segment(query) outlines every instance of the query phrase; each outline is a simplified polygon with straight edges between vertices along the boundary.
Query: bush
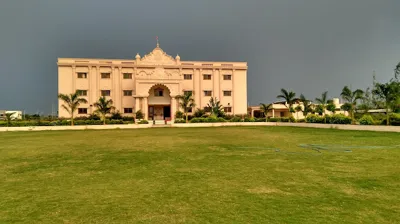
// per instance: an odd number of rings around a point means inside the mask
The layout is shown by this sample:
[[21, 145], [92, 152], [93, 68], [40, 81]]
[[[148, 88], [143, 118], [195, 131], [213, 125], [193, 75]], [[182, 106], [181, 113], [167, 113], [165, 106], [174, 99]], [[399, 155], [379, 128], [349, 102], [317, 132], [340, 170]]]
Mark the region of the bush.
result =
[[[389, 119], [390, 125], [396, 126], [400, 126], [400, 114], [396, 113], [394, 113], [390, 115]], [[381, 123], [382, 125], [386, 125], [386, 119], [387, 118], [383, 119]]]
[[198, 117], [194, 118], [191, 120], [190, 119], [190, 123], [204, 123], [204, 119], [206, 118], [196, 118]]
[[243, 122], [242, 118], [237, 116], [235, 116], [229, 120], [231, 121], [229, 122]]
[[223, 118], [226, 120], [230, 120], [234, 117], [236, 116], [233, 116], [235, 115], [225, 114]]
[[186, 123], [185, 119], [177, 119], [173, 122], [176, 123]]
[[176, 119], [183, 119], [184, 117], [184, 113], [180, 111], [176, 111], [175, 116]]
[[279, 122], [282, 120], [279, 118], [271, 118], [267, 120], [270, 122]]
[[244, 122], [255, 122], [255, 118], [250, 117], [246, 117], [244, 120]]
[[305, 123], [306, 122], [305, 119], [299, 119], [295, 121], [298, 123]]
[[142, 120], [137, 123], [139, 124], [148, 124], [150, 123], [146, 120]]
[[136, 115], [136, 119], [143, 119], [144, 117], [144, 115], [142, 111], [140, 110], [139, 110], [135, 113]]
[[281, 117], [280, 123], [281, 122], [295, 122], [296, 121], [294, 117]]
[[132, 124], [134, 121], [134, 117], [127, 116], [123, 116], [122, 119], [124, 121], [130, 121]]
[[324, 118], [313, 114], [311, 114], [307, 116], [305, 120], [306, 120], [307, 123], [324, 123]]
[[110, 118], [113, 120], [122, 120], [122, 116], [120, 112], [118, 111], [117, 111], [113, 113], [112, 114]]
[[197, 109], [194, 113], [194, 117], [199, 118], [203, 116], [204, 114], [205, 116], [205, 111], [202, 109]]
[[218, 122], [227, 122], [227, 120], [223, 119], [225, 118], [219, 117], [217, 118]]
[[255, 122], [266, 122], [266, 118], [255, 118]]
[[204, 120], [206, 121], [204, 122], [209, 123], [217, 123], [218, 121], [217, 117], [213, 116], [210, 116]]
[[373, 125], [374, 123], [374, 121], [371, 115], [366, 115], [368, 114], [364, 115], [359, 119], [360, 126], [361, 125]]
[[341, 114], [336, 114], [329, 116], [328, 114], [326, 117], [326, 122], [330, 124], [351, 124], [352, 122], [351, 118], [345, 115]]
[[96, 114], [92, 114], [88, 116], [87, 119], [90, 120], [100, 120], [100, 117]]

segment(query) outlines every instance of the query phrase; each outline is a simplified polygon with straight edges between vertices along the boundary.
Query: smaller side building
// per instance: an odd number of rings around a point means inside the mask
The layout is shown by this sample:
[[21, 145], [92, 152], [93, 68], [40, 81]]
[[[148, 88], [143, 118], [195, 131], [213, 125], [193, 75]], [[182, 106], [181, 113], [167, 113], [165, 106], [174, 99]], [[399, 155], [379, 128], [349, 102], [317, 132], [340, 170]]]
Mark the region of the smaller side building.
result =
[[11, 113], [12, 115], [11, 116], [11, 120], [17, 120], [22, 119], [22, 111], [16, 111], [4, 110], [0, 110], [0, 120], [6, 120], [6, 114], [7, 114]]
[[[296, 119], [305, 119], [305, 116], [304, 116], [302, 111], [290, 113], [289, 106], [285, 101], [277, 101], [273, 103], [272, 102], [272, 107], [270, 112], [268, 112], [267, 117], [277, 118], [284, 117], [289, 117], [293, 116]], [[259, 118], [265, 117], [263, 111], [262, 113], [259, 105], [257, 106], [250, 106], [248, 109], [248, 115], [252, 117]], [[336, 107], [335, 115], [336, 114], [343, 114], [347, 116], [348, 112], [342, 110], [341, 107], [344, 104], [340, 103], [340, 102], [339, 98], [335, 98], [334, 97], [333, 102]], [[295, 108], [299, 105], [304, 111], [304, 106], [302, 102], [299, 101], [301, 100], [296, 100], [292, 107]], [[325, 109], [324, 114], [331, 115], [333, 115], [331, 111], [326, 110]], [[315, 107], [319, 105], [317, 104], [312, 103], [313, 107]]]

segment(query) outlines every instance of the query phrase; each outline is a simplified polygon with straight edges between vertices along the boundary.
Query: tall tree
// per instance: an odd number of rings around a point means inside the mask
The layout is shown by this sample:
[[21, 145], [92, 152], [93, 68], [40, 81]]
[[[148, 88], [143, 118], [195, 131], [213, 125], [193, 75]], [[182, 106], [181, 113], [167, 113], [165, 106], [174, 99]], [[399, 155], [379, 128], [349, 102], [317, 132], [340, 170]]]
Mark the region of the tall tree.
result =
[[[317, 98], [315, 99], [316, 101], [320, 106], [319, 106], [322, 110], [322, 114], [325, 115], [325, 112], [328, 99], [327, 97], [328, 91], [326, 91], [322, 93], [321, 98]], [[324, 123], [326, 123], [326, 115], [324, 118]]]
[[58, 97], [60, 99], [64, 102], [64, 104], [60, 106], [67, 111], [70, 114], [71, 122], [72, 127], [74, 124], [74, 114], [75, 112], [81, 104], [83, 104], [88, 103], [86, 99], [82, 98], [79, 97], [79, 93], [77, 90], [75, 93], [71, 94], [59, 94]]
[[264, 115], [266, 119], [266, 122], [268, 122], [268, 114], [271, 110], [272, 112], [273, 107], [272, 109], [272, 104], [267, 104], [269, 105], [262, 103], [260, 105], [260, 110]]
[[16, 112], [11, 112], [13, 113], [5, 113], [7, 123], [7, 127], [9, 127], [11, 123], [12, 117], [15, 113]]
[[286, 103], [290, 113], [293, 113], [294, 111], [293, 107], [292, 107], [295, 102], [295, 98], [296, 94], [294, 92], [290, 91], [289, 92], [286, 90], [282, 88], [281, 90], [281, 94], [277, 96], [278, 99], [282, 99], [285, 100]]
[[211, 97], [209, 103], [206, 105], [210, 108], [211, 112], [212, 115], [218, 117], [222, 117], [224, 114], [223, 110], [223, 106], [221, 105], [220, 101], [218, 101], [216, 97], [214, 98]]
[[303, 104], [303, 110], [302, 110], [304, 118], [305, 117], [307, 117], [308, 113], [311, 113], [313, 111], [311, 101], [306, 99], [306, 98], [302, 93], [300, 96], [300, 100]]
[[363, 98], [363, 91], [359, 89], [353, 91], [347, 86], [345, 86], [342, 90], [341, 95], [344, 100], [348, 102], [350, 106], [349, 111], [352, 121], [353, 125], [355, 122], [354, 117], [354, 113], [357, 103], [357, 101]]
[[376, 83], [373, 93], [374, 94], [384, 101], [386, 112], [386, 125], [390, 125], [390, 118], [389, 113], [390, 108], [393, 111], [400, 97], [400, 91], [399, 84], [394, 80], [389, 81], [391, 82], [385, 83]]
[[328, 103], [326, 107], [326, 109], [332, 113], [333, 114], [335, 114], [336, 110], [336, 105], [335, 105], [333, 100], [328, 100], [327, 103]]
[[106, 123], [106, 115], [112, 113], [110, 112], [116, 108], [112, 106], [113, 102], [112, 99], [107, 99], [107, 98], [103, 96], [104, 97], [100, 97], [98, 101], [93, 104], [96, 108], [95, 113], [99, 114], [103, 122], [103, 125], [107, 124]]
[[195, 102], [192, 96], [192, 92], [186, 92], [182, 95], [180, 95], [176, 96], [177, 101], [178, 99], [179, 105], [184, 111], [184, 112], [186, 123], [188, 123], [188, 112], [189, 108], [191, 108], [195, 107]]

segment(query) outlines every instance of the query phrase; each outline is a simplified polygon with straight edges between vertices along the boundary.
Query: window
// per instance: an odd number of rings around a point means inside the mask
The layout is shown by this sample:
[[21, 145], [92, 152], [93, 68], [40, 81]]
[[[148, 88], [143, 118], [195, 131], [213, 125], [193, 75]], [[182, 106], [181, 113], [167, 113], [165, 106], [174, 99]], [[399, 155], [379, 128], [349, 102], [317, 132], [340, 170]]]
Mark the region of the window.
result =
[[133, 113], [133, 109], [131, 108], [124, 108], [124, 113]]
[[203, 76], [203, 80], [211, 80], [211, 74], [204, 74]]
[[78, 95], [81, 96], [87, 96], [87, 90], [77, 90]]
[[205, 112], [211, 112], [211, 108], [209, 107], [205, 107], [203, 108]]
[[231, 75], [223, 75], [223, 79], [226, 80], [231, 80], [232, 76], [231, 78]]
[[161, 97], [163, 96], [163, 89], [155, 89], [154, 92], [154, 96]]
[[212, 96], [212, 91], [210, 91], [206, 90], [208, 91], [204, 91], [204, 96]]
[[187, 107], [186, 111], [189, 113], [192, 113], [192, 107]]
[[104, 79], [110, 79], [111, 74], [109, 73], [101, 73], [101, 78]]
[[184, 79], [187, 80], [192, 80], [192, 74], [184, 74]]
[[78, 114], [87, 114], [87, 108], [78, 108]]
[[232, 92], [230, 91], [223, 91], [223, 95], [226, 96], [231, 96]]
[[126, 96], [132, 96], [133, 94], [132, 95], [132, 90], [123, 90], [123, 95]]
[[123, 75], [123, 79], [132, 79], [132, 74], [130, 73], [124, 73]]
[[77, 73], [77, 77], [79, 78], [86, 79], [87, 77], [87, 73]]
[[189, 93], [193, 95], [193, 91], [184, 91], [184, 95], [190, 94]]
[[108, 90], [101, 90], [101, 96], [110, 96], [110, 92], [112, 91]]
[[224, 107], [224, 112], [228, 113], [232, 112], [232, 108], [230, 107]]

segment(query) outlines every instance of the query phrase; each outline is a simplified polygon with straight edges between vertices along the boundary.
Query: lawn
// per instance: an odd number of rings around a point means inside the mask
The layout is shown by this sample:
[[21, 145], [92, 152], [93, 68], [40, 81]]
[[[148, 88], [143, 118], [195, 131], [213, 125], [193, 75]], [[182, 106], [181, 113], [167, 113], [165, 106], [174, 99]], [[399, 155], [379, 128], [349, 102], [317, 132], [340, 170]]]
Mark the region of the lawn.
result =
[[400, 223], [400, 134], [285, 127], [227, 127], [223, 128], [158, 128], [135, 130], [105, 130], [26, 132], [0, 132], [0, 223], [301, 223]]

